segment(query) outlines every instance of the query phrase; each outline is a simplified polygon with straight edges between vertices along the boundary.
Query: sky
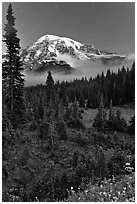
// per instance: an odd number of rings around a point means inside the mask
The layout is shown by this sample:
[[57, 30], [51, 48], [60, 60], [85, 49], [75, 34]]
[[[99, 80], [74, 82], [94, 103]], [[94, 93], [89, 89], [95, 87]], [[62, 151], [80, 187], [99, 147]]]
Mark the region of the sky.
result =
[[[82, 43], [86, 43], [93, 44], [96, 49], [105, 50], [117, 53], [118, 54], [124, 54], [135, 53], [135, 3], [131, 2], [11, 2], [13, 7], [14, 15], [16, 19], [15, 26], [18, 31], [18, 36], [21, 40], [21, 47], [24, 48], [37, 40], [42, 36], [47, 34], [51, 34], [71, 38]], [[2, 2], [2, 30], [4, 35], [4, 29], [6, 21], [6, 15], [8, 6], [10, 2]], [[5, 46], [3, 42], [2, 47], [4, 53], [5, 50]]]

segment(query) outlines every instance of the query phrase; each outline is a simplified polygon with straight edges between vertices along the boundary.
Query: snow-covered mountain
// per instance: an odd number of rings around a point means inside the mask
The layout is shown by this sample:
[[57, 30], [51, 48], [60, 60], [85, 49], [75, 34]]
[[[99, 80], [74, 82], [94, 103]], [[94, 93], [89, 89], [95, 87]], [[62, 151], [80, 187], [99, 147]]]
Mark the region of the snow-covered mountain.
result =
[[22, 54], [21, 54], [26, 70], [40, 72], [40, 71], [44, 71], [48, 69], [51, 69], [55, 71], [61, 70], [62, 71], [69, 72], [75, 69], [74, 59], [76, 59], [80, 61], [91, 61], [95, 62], [99, 61], [104, 65], [109, 65], [118, 64], [118, 65], [122, 63], [126, 60], [126, 56], [119, 55], [105, 51], [102, 51], [97, 49], [91, 44], [83, 44], [81, 43], [66, 37], [61, 37], [53, 35], [44, 35], [31, 45], [26, 48], [27, 49], [22, 50]]
[[[54, 79], [60, 81], [65, 80], [69, 81], [75, 78], [79, 79], [85, 76], [88, 78], [92, 76], [95, 76], [103, 71], [106, 73], [108, 69], [114, 70], [112, 71], [117, 73], [118, 68], [122, 68], [123, 65], [130, 68], [134, 60], [135, 62], [135, 55], [131, 54], [123, 56], [118, 54], [100, 50], [95, 48], [92, 44], [83, 44], [77, 41], [73, 40], [69, 38], [52, 35], [45, 35], [39, 39], [35, 42], [26, 48], [21, 50], [21, 55], [24, 66], [25, 82], [26, 86], [39, 84], [40, 83], [45, 84], [46, 75], [49, 70], [54, 74]], [[7, 53], [3, 53], [2, 59], [4, 62]]]

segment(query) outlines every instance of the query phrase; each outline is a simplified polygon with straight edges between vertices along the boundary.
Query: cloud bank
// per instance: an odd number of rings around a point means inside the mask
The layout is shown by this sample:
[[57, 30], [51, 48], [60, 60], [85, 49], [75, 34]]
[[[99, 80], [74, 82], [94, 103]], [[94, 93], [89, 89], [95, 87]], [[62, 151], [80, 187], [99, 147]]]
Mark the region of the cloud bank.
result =
[[[58, 73], [52, 73], [53, 77], [55, 81], [70, 81], [77, 78], [77, 79], [81, 79], [82, 77], [86, 77], [88, 78], [97, 76], [97, 74], [100, 74], [103, 70], [104, 74], [106, 73], [108, 69], [113, 70], [113, 72], [117, 72], [118, 68], [122, 68], [124, 64], [125, 68], [129, 67], [130, 68], [132, 64], [135, 59], [135, 54], [130, 54], [126, 56], [126, 60], [121, 64], [119, 65], [107, 66], [102, 64], [101, 61], [97, 61], [95, 62], [91, 60], [82, 61], [77, 59], [72, 58], [67, 60], [71, 60], [70, 64], [74, 66], [75, 71], [70, 74]], [[39, 73], [29, 73], [25, 72], [25, 85], [28, 86], [40, 84], [45, 84], [47, 76], [47, 72]]]

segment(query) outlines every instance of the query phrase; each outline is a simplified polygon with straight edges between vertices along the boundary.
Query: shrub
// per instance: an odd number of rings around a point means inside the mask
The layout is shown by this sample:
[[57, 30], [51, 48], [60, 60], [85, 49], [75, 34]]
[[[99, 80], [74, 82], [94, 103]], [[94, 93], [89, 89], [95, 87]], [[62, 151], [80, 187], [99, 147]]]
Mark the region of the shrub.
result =
[[65, 122], [62, 118], [59, 118], [56, 123], [56, 129], [59, 136], [59, 139], [62, 140], [67, 140], [68, 138], [67, 128]]
[[95, 118], [92, 126], [96, 128], [96, 129], [100, 131], [104, 131], [106, 126], [106, 112], [104, 108], [103, 99], [103, 97], [101, 97], [101, 101], [99, 107], [98, 112]]
[[49, 127], [50, 124], [45, 120], [44, 120], [40, 123], [39, 128], [39, 138], [42, 139], [46, 139], [48, 133]]
[[126, 132], [127, 130], [127, 125], [126, 121], [122, 116], [121, 118], [121, 113], [119, 109], [117, 112], [117, 115], [115, 115], [110, 111], [111, 114], [109, 114], [109, 118], [106, 123], [106, 129], [109, 130], [117, 131], [122, 132]]
[[107, 165], [108, 165], [109, 172], [110, 176], [114, 175], [118, 175], [123, 173], [124, 171], [125, 160], [125, 156], [121, 151], [117, 151], [117, 149], [114, 153], [114, 154], [110, 160], [109, 160]]
[[135, 113], [131, 118], [131, 120], [129, 122], [130, 124], [128, 128], [128, 133], [131, 134], [135, 134]]

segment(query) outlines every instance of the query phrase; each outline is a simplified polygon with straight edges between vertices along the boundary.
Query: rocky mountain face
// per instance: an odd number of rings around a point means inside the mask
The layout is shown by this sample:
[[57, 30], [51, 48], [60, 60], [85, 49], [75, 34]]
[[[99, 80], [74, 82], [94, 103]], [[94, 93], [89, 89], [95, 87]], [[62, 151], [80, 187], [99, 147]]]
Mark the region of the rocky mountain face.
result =
[[119, 64], [125, 61], [125, 56], [117, 55], [117, 54], [99, 50], [95, 48], [92, 44], [83, 44], [69, 38], [56, 36], [54, 35], [45, 35], [39, 39], [31, 45], [24, 49], [21, 54], [25, 69], [28, 71], [42, 72], [47, 70], [60, 71], [68, 72], [68, 73], [74, 70], [75, 69], [71, 63], [71, 59], [76, 59], [80, 61], [92, 61], [94, 62], [99, 61], [104, 65], [108, 65]]

